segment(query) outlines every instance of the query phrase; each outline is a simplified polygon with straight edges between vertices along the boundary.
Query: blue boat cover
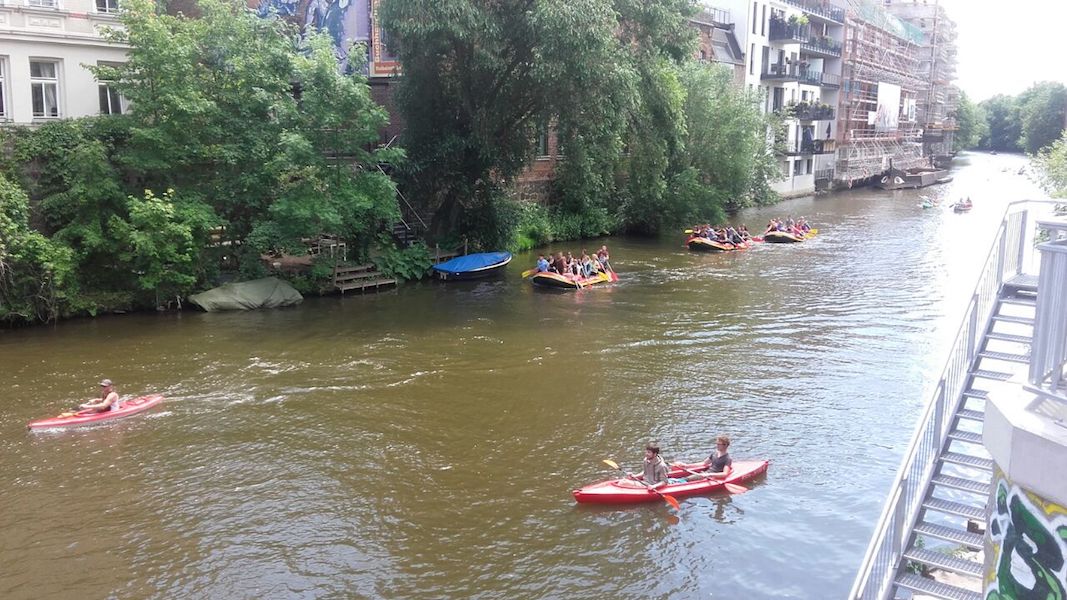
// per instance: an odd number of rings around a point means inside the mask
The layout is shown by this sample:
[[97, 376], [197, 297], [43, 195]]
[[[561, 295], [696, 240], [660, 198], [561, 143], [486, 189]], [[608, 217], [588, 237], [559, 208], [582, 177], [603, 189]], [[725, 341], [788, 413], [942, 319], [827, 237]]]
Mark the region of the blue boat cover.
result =
[[492, 252], [490, 253], [476, 253], [458, 257], [452, 259], [433, 266], [434, 270], [441, 272], [455, 274], [479, 269], [499, 264], [508, 260], [512, 256], [510, 252]]

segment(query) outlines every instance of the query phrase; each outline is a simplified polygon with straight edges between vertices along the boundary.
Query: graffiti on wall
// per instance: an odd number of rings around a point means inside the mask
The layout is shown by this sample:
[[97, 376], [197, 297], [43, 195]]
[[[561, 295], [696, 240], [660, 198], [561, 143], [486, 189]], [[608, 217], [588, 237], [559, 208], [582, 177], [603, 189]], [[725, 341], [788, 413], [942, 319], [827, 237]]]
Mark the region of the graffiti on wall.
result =
[[1067, 508], [1044, 500], [1011, 483], [998, 468], [995, 478], [994, 497], [995, 507], [991, 515], [988, 532], [991, 549], [991, 560], [987, 560], [987, 571], [985, 577], [985, 600], [1034, 600], [1067, 599]]
[[[380, 76], [393, 74], [396, 67], [396, 59], [388, 50], [388, 39], [376, 25], [377, 10], [380, 0], [260, 0], [252, 5], [262, 18], [273, 14], [296, 23], [305, 35], [313, 31], [324, 31], [333, 41], [335, 55], [344, 73], [359, 72], [365, 75]], [[364, 49], [368, 54], [356, 56], [351, 53]]]

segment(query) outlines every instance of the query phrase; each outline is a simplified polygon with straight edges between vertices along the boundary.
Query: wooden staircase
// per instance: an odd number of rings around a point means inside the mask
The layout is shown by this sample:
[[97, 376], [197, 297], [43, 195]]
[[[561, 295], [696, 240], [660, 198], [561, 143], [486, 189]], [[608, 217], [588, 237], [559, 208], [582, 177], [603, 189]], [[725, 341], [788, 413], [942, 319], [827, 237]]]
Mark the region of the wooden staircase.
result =
[[333, 286], [343, 294], [347, 291], [359, 289], [361, 293], [369, 289], [377, 291], [383, 286], [396, 285], [396, 279], [388, 278], [379, 272], [373, 264], [363, 264], [365, 265], [349, 266], [339, 265], [335, 266], [333, 276]]

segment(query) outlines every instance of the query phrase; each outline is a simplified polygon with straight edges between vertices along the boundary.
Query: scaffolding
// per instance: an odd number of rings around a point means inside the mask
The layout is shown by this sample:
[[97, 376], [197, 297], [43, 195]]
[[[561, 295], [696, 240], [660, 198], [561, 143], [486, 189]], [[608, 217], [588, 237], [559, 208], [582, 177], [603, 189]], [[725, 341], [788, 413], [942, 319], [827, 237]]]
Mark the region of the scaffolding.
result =
[[[923, 129], [918, 119], [917, 108], [922, 84], [918, 75], [919, 49], [924, 36], [920, 29], [889, 14], [879, 5], [866, 0], [852, 0], [846, 14], [841, 91], [838, 130], [840, 143], [837, 156], [835, 177], [839, 183], [851, 185], [881, 174], [890, 168], [905, 169], [926, 166], [930, 161], [924, 156], [922, 147]], [[879, 131], [870, 116], [878, 110], [879, 84], [898, 85], [902, 91], [898, 125], [895, 129]]]
[[955, 117], [959, 99], [958, 89], [952, 84], [956, 77], [957, 53], [957, 30], [955, 22], [949, 18], [944, 8], [935, 0], [931, 2], [901, 1], [887, 3], [886, 10], [904, 22], [918, 29], [922, 35], [919, 45], [919, 58], [918, 71], [920, 82], [918, 91], [917, 117], [926, 134], [924, 138], [924, 154], [945, 159], [950, 156], [953, 150], [954, 135], [957, 128]]

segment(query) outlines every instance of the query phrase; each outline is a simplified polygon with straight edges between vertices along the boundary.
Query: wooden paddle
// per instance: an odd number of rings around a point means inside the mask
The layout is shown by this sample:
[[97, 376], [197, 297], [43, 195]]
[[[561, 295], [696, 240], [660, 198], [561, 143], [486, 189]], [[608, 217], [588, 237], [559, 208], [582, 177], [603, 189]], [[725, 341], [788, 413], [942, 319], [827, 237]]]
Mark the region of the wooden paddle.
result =
[[522, 272], [521, 277], [524, 279], [529, 277], [537, 272], [537, 268], [536, 267], [524, 271]]
[[[634, 479], [647, 487], [651, 491], [657, 494], [670, 505], [677, 510], [680, 510], [680, 506], [676, 498], [668, 494], [660, 492], [656, 489], [653, 489], [650, 484], [642, 479]], [[609, 459], [603, 459], [603, 462], [614, 469], [618, 470], [621, 472], [625, 473], [617, 463]]]
[[[733, 494], [742, 494], [748, 492], [749, 488], [738, 484], [730, 483], [723, 481], [724, 486], [726, 490]], [[673, 463], [671, 466], [678, 468], [693, 475], [704, 475], [684, 467], [682, 463]], [[704, 479], [713, 479], [709, 477], [704, 477]]]

